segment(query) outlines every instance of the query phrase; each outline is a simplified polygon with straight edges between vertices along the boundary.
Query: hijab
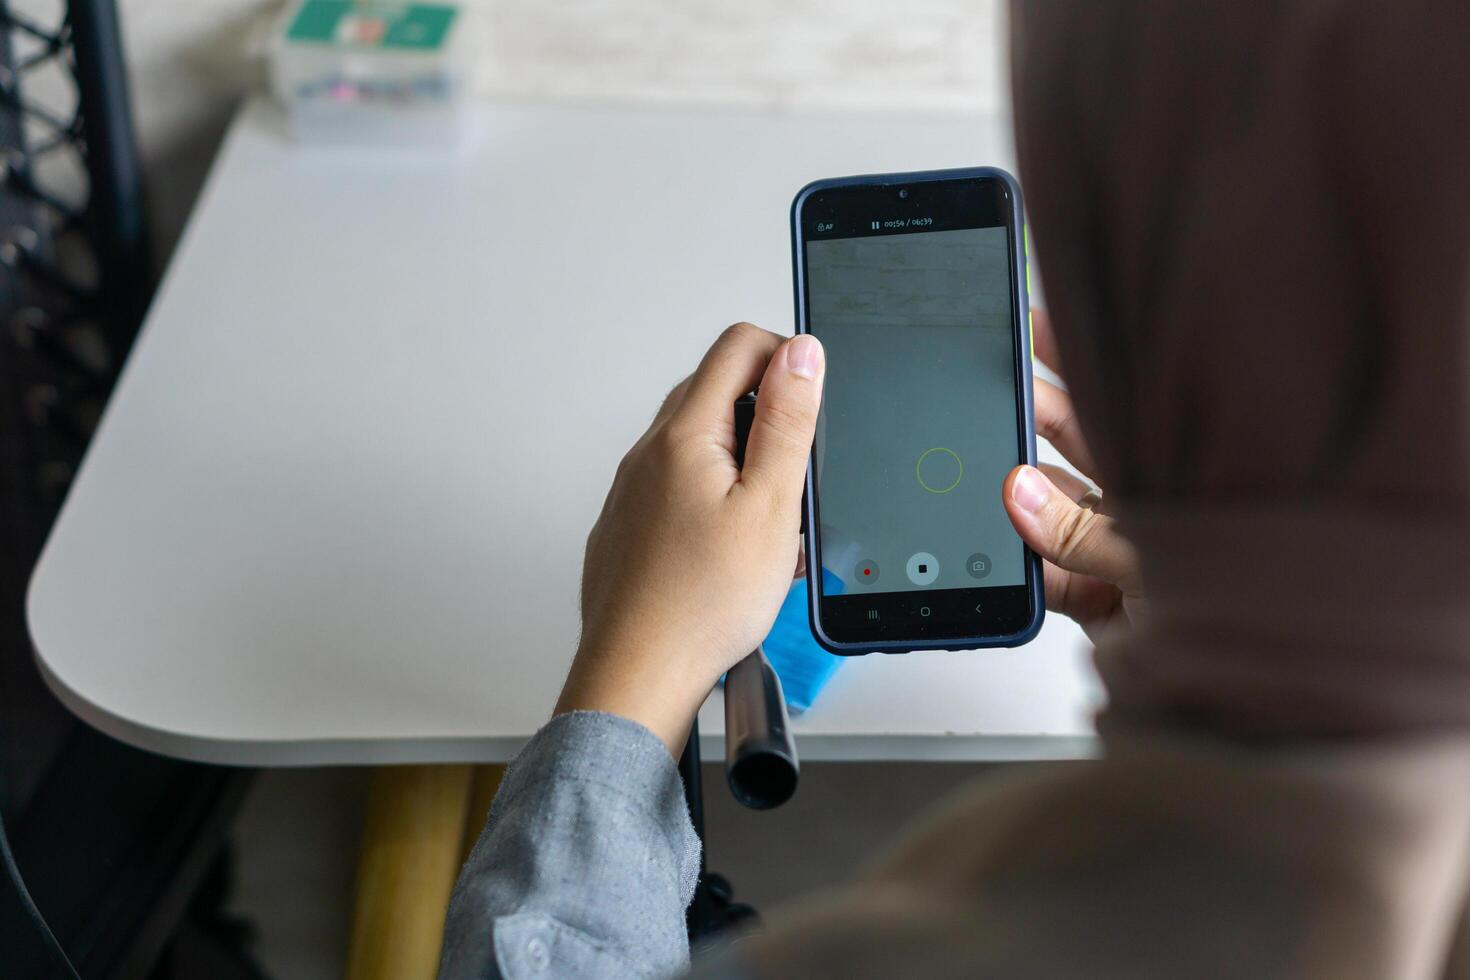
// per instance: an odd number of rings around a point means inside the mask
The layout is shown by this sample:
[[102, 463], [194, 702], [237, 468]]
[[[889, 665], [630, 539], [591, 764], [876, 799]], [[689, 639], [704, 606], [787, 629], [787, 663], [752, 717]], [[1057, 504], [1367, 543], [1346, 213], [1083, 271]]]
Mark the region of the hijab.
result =
[[1042, 0], [1013, 10], [1013, 69], [1019, 161], [1040, 269], [1071, 393], [1121, 530], [1137, 547], [1150, 603], [1144, 622], [1099, 644], [1098, 663], [1111, 700], [1099, 728], [1164, 723], [1248, 738], [1353, 736], [1470, 727], [1470, 5], [1429, 0], [1176, 3], [1171, 0]]

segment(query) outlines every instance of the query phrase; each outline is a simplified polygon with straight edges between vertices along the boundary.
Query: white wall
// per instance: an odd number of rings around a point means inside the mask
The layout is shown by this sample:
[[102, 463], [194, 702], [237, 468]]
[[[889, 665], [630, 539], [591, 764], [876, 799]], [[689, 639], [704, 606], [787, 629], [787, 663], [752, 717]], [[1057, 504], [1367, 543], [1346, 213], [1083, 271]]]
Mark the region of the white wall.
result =
[[[474, 89], [485, 97], [631, 103], [673, 103], [839, 111], [994, 112], [1005, 107], [1004, 4], [999, 0], [468, 0], [478, 61]], [[232, 108], [241, 93], [263, 84], [263, 67], [251, 50], [251, 34], [262, 34], [282, 7], [276, 0], [119, 0], [139, 136], [161, 250], [167, 250], [184, 218]], [[17, 10], [52, 21], [63, 0], [11, 0]]]

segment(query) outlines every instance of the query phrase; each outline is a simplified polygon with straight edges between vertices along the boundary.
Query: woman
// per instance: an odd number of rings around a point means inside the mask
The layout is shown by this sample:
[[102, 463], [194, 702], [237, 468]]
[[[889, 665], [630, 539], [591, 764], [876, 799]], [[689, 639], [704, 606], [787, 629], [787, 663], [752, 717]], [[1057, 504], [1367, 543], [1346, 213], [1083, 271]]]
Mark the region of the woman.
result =
[[[1456, 942], [1470, 863], [1470, 128], [1466, 124], [1470, 7], [1417, 0], [1218, 4], [1046, 2], [1013, 15], [1018, 144], [1057, 337], [1085, 442], [1060, 391], [1038, 398], [1038, 419], [1070, 457], [1102, 481], [1119, 522], [1083, 511], [1035, 470], [1014, 471], [1002, 491], [1017, 531], [1047, 559], [1047, 601], [1090, 626], [1110, 700], [1099, 722], [1107, 755], [1093, 765], [993, 779], [926, 820], [858, 883], [782, 915], [780, 925], [694, 967], [698, 976], [1273, 977], [1410, 978], [1469, 974]], [[684, 968], [683, 919], [698, 859], [672, 758], [712, 680], [756, 643], [776, 613], [796, 548], [797, 500], [823, 379], [819, 346], [740, 327], [727, 331], [625, 459], [588, 546], [582, 643], [555, 716], [512, 766], [450, 908], [444, 976], [662, 976]], [[744, 473], [731, 460], [733, 396], [759, 380], [763, 394]]]

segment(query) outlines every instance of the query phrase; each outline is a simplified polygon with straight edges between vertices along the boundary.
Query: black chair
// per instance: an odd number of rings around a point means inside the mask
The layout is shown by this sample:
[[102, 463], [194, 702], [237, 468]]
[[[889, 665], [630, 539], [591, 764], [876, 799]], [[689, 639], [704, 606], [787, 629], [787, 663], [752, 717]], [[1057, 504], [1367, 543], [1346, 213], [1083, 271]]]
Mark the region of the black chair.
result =
[[[76, 722], [52, 696], [37, 673], [23, 616], [27, 579], [143, 317], [153, 287], [140, 178], [117, 15], [112, 0], [58, 1], [53, 23], [32, 23], [0, 0], [0, 404], [0, 808], [31, 896], [83, 977], [259, 977], [247, 952], [248, 929], [219, 912], [228, 886], [227, 828], [247, 789], [250, 772], [181, 762], [131, 748]], [[64, 970], [8, 880], [0, 883], [0, 971], [13, 980], [59, 976]], [[46, 74], [70, 83], [75, 103], [64, 112], [35, 100], [33, 84]], [[54, 187], [47, 176], [57, 171], [86, 175], [83, 188]]]

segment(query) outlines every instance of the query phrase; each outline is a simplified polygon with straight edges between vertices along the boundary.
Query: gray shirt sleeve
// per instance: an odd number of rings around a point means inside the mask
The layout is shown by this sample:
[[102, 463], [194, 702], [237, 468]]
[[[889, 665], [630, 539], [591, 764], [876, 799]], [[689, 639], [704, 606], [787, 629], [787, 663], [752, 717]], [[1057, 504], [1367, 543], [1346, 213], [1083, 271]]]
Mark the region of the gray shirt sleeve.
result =
[[553, 719], [533, 737], [509, 768], [493, 804], [485, 828], [459, 877], [448, 911], [440, 978], [454, 978], [658, 978], [677, 974], [689, 965], [684, 915], [698, 876], [700, 843], [690, 821], [677, 768], [663, 743], [643, 726], [615, 715], [576, 711]]

